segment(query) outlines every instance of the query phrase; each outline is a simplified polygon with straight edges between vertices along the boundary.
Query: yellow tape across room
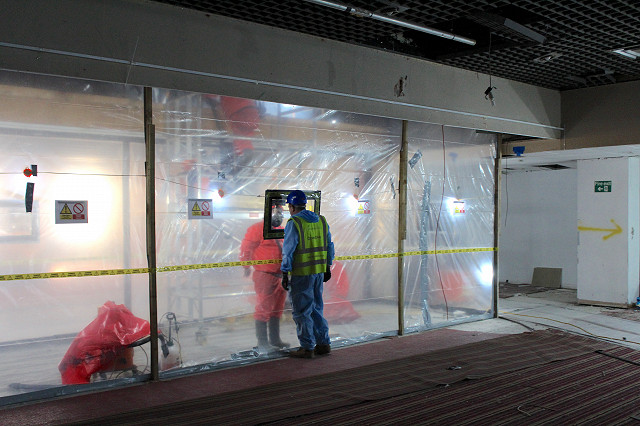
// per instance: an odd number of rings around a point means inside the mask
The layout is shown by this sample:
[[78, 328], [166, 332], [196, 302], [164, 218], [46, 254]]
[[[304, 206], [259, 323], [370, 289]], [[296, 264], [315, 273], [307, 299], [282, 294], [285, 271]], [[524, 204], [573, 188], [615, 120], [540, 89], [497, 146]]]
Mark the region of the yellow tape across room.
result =
[[[37, 273], [18, 274], [0, 275], [0, 281], [9, 281], [35, 279], [58, 278], [100, 276], [134, 274], [149, 273], [149, 268], [135, 268], [133, 269], [121, 269], [99, 270], [80, 271]], [[463, 253], [497, 251], [499, 249], [492, 247], [488, 248], [475, 248], [453, 249], [421, 251], [415, 251], [400, 253], [375, 254], [367, 255], [335, 256], [335, 260], [359, 260], [383, 258], [392, 258], [403, 256]], [[168, 272], [188, 270], [207, 269], [230, 267], [280, 263], [282, 259], [270, 259], [268, 260], [240, 261], [185, 265], [158, 267], [156, 272]]]

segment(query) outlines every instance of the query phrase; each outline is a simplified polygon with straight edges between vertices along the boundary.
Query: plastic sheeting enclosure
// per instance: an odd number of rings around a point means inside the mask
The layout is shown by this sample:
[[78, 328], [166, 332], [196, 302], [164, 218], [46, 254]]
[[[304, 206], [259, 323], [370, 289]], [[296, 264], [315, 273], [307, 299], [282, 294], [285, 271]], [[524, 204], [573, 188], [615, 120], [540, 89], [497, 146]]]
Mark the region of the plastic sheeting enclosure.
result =
[[[330, 224], [340, 270], [325, 287], [325, 305], [333, 347], [397, 334], [401, 312], [405, 331], [421, 330], [490, 317], [493, 312], [494, 188], [495, 136], [468, 130], [414, 122], [407, 123], [407, 187], [400, 187], [402, 121], [308, 107], [153, 88], [152, 119], [155, 126], [155, 205], [157, 276], [157, 305], [159, 328], [172, 330], [178, 366], [160, 375], [182, 374], [282, 355], [257, 353], [254, 314], [256, 299], [254, 283], [244, 270], [255, 273], [255, 261], [240, 261], [240, 245], [248, 228], [264, 220], [265, 189], [321, 190], [321, 212]], [[6, 362], [0, 375], [0, 395], [7, 397], [46, 386], [62, 386], [56, 367], [80, 330], [93, 320], [106, 299], [126, 306], [136, 318], [149, 319], [148, 277], [145, 236], [145, 149], [142, 88], [130, 86], [3, 72], [0, 87], [0, 172], [1, 270], [0, 349]], [[87, 223], [56, 224], [57, 201], [87, 201]], [[407, 233], [403, 253], [398, 253], [400, 191], [407, 191]], [[285, 302], [280, 323], [282, 339], [296, 346], [297, 342], [289, 305]], [[148, 371], [149, 345], [134, 348], [133, 360], [144, 380]], [[32, 213], [25, 212], [25, 185], [34, 183]], [[25, 177], [23, 169], [37, 164], [37, 176]], [[405, 280], [398, 284], [399, 264]]]

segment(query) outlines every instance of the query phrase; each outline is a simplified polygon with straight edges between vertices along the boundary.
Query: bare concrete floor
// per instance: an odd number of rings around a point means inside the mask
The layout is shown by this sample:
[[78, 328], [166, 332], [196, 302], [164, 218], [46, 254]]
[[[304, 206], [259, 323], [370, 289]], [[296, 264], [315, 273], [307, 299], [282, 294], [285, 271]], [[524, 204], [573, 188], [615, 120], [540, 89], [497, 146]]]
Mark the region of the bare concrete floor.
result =
[[558, 328], [570, 332], [603, 339], [640, 350], [640, 310], [633, 308], [616, 308], [588, 305], [581, 305], [577, 304], [576, 289], [550, 289], [542, 292], [517, 294], [511, 297], [499, 299], [499, 318], [480, 321], [454, 326], [449, 328], [460, 330], [509, 334], [520, 333], [530, 328], [535, 329]]

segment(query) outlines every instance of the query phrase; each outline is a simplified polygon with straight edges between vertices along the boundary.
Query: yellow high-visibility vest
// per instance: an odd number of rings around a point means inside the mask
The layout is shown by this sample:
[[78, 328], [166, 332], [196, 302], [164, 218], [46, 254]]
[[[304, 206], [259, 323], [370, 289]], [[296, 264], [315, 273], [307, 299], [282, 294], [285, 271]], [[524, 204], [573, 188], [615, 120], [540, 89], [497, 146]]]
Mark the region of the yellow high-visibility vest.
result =
[[311, 223], [299, 217], [293, 217], [289, 220], [293, 220], [299, 235], [299, 242], [293, 256], [292, 275], [308, 275], [327, 272], [327, 242], [328, 226], [325, 218], [320, 215], [317, 223]]

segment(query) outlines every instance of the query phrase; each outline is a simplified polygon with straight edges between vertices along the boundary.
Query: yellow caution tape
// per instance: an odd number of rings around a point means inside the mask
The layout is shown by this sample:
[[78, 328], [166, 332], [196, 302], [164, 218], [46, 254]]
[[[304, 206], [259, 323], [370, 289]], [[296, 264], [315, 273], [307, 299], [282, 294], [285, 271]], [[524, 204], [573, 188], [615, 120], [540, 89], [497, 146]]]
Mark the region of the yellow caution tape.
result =
[[435, 254], [444, 254], [461, 253], [498, 251], [498, 248], [469, 248], [465, 249], [455, 249], [437, 250], [419, 251], [415, 251], [400, 253], [379, 254], [373, 255], [336, 256], [334, 260], [353, 260], [362, 259], [385, 258], [390, 258], [404, 256], [426, 255]]
[[271, 259], [269, 260], [238, 261], [230, 262], [208, 263], [204, 264], [184, 265], [171, 266], [163, 267], [159, 267], [155, 270], [158, 272], [166, 272], [186, 270], [206, 269], [227, 267], [244, 266], [248, 266], [266, 264], [272, 264], [281, 263], [282, 259]]
[[[133, 269], [121, 269], [101, 270], [79, 271], [17, 274], [0, 275], [0, 281], [6, 281], [38, 279], [79, 277], [115, 275], [139, 274], [151, 272], [149, 268], [135, 268]], [[476, 248], [416, 251], [395, 253], [343, 256], [337, 256], [334, 260], [361, 260], [381, 258], [392, 258], [404, 256], [462, 253], [479, 252], [498, 251], [498, 248]], [[207, 269], [228, 267], [260, 265], [281, 263], [281, 259], [271, 259], [267, 260], [239, 261], [186, 265], [181, 265], [160, 267], [156, 268], [156, 272], [167, 272], [188, 270]]]
[[96, 276], [115, 275], [136, 274], [149, 272], [149, 268], [135, 268], [133, 269], [125, 269], [103, 270], [79, 271], [62, 272], [40, 273], [20, 274], [4, 275], [0, 275], [0, 281], [22, 280], [31, 279], [57, 278], [78, 277]]

